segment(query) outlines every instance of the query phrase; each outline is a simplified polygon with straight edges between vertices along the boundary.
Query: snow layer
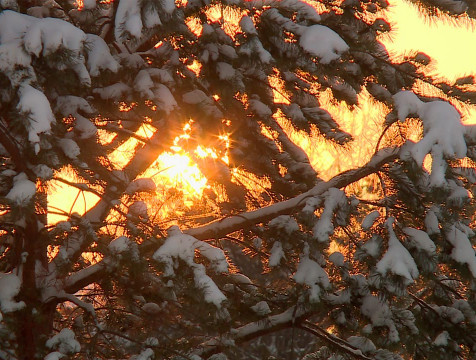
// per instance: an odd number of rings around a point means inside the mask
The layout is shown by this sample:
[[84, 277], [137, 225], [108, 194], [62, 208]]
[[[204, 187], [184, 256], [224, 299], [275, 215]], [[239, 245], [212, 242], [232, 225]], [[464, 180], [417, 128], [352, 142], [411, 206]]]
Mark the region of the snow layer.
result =
[[136, 0], [120, 0], [116, 13], [115, 20], [115, 37], [118, 42], [122, 40], [123, 31], [126, 31], [136, 38], [139, 38], [141, 35], [143, 25], [141, 15], [140, 1]]
[[325, 193], [324, 209], [319, 219], [313, 228], [313, 233], [314, 237], [320, 242], [325, 242], [329, 241], [329, 237], [334, 231], [334, 227], [332, 221], [334, 216], [334, 212], [341, 206], [347, 204], [347, 199], [344, 192], [336, 188], [331, 188]]
[[131, 182], [127, 187], [125, 191], [126, 194], [131, 195], [132, 195], [139, 192], [153, 192], [156, 190], [156, 186], [153, 180], [149, 178], [139, 178], [141, 179], [136, 179]]
[[71, 159], [76, 159], [77, 157], [80, 153], [80, 149], [76, 142], [74, 140], [65, 138], [58, 141], [58, 144], [66, 156]]
[[408, 235], [415, 247], [422, 251], [426, 252], [429, 256], [435, 255], [436, 251], [436, 247], [434, 243], [430, 238], [426, 232], [412, 228], [407, 227], [403, 228], [403, 232]]
[[125, 236], [121, 236], [113, 240], [108, 244], [108, 248], [110, 252], [114, 254], [118, 254], [129, 251], [131, 243], [129, 239]]
[[32, 181], [28, 180], [27, 175], [22, 172], [14, 177], [13, 182], [13, 186], [10, 190], [6, 196], [6, 198], [16, 205], [21, 206], [28, 205], [36, 193], [36, 185]]
[[153, 258], [157, 261], [165, 265], [164, 276], [175, 276], [175, 270], [178, 266], [178, 260], [180, 259], [193, 269], [195, 285], [203, 291], [206, 302], [212, 303], [219, 307], [226, 298], [213, 281], [205, 272], [205, 268], [202, 264], [194, 263], [195, 251], [198, 250], [200, 254], [209, 260], [212, 267], [219, 272], [228, 272], [228, 263], [225, 255], [222, 250], [202, 241], [196, 239], [189, 235], [183, 234], [177, 226], [172, 226], [168, 231], [168, 236], [164, 244], [154, 253]]
[[272, 112], [270, 108], [266, 105], [260, 101], [255, 99], [250, 99], [249, 102], [250, 109], [258, 116], [262, 118], [264, 118], [268, 117], [272, 115]]
[[466, 234], [457, 228], [453, 225], [450, 229], [446, 234], [447, 239], [453, 246], [451, 257], [456, 261], [463, 264], [467, 264], [470, 271], [476, 279], [476, 259], [475, 252]]
[[29, 52], [34, 54], [38, 57], [41, 52], [44, 57], [57, 51], [60, 47], [64, 47], [72, 51], [77, 53], [81, 50], [86, 39], [86, 34], [81, 30], [75, 26], [65, 21], [54, 18], [49, 18], [37, 19], [29, 16], [31, 23], [24, 36], [25, 49]]
[[86, 42], [87, 44], [86, 48], [88, 60], [87, 61], [87, 67], [91, 76], [99, 76], [101, 70], [109, 70], [115, 73], [119, 70], [119, 64], [113, 57], [109, 52], [108, 46], [104, 40], [100, 37], [96, 35], [92, 34], [87, 34]]
[[440, 232], [438, 219], [436, 214], [439, 210], [436, 208], [432, 208], [426, 213], [424, 221], [425, 223], [426, 231], [428, 235], [439, 234]]
[[292, 276], [296, 283], [303, 284], [309, 286], [310, 295], [308, 299], [312, 302], [318, 302], [320, 299], [321, 287], [325, 289], [329, 288], [330, 284], [328, 276], [324, 269], [316, 262], [309, 258], [309, 246], [305, 243], [305, 247], [300, 259], [296, 273]]
[[304, 29], [299, 40], [299, 43], [302, 48], [310, 54], [319, 58], [322, 64], [329, 64], [331, 61], [339, 59], [343, 53], [347, 51], [349, 47], [341, 37], [336, 32], [325, 26], [321, 25], [313, 25]]
[[243, 31], [249, 35], [257, 35], [257, 32], [253, 22], [250, 17], [245, 15], [245, 16], [242, 17], [239, 23], [240, 26]]
[[220, 80], [231, 80], [235, 78], [236, 74], [235, 69], [230, 64], [223, 62], [218, 62], [216, 66], [217, 72], [218, 75]]
[[434, 101], [426, 103], [422, 102], [413, 92], [407, 91], [401, 91], [393, 96], [399, 119], [403, 122], [410, 115], [417, 115], [422, 119], [424, 130], [424, 135], [422, 139], [409, 150], [410, 154], [418, 164], [422, 164], [425, 156], [431, 152], [433, 157], [433, 161], [432, 172], [437, 172], [434, 176], [432, 173], [432, 185], [441, 185], [441, 177], [444, 177], [444, 171], [446, 168], [443, 158], [461, 158], [465, 156], [467, 149], [464, 137], [465, 130], [459, 113], [452, 105], [444, 101]]
[[367, 353], [372, 352], [376, 350], [376, 346], [375, 345], [371, 340], [364, 337], [356, 336], [352, 336], [347, 339], [347, 340], [352, 346], [356, 347], [362, 351], [363, 353]]
[[3, 313], [7, 313], [16, 311], [21, 309], [25, 307], [25, 303], [22, 301], [18, 302], [13, 299], [19, 293], [21, 285], [21, 281], [19, 277], [14, 274], [10, 273], [0, 273], [0, 308]]
[[57, 349], [60, 353], [65, 354], [73, 354], [78, 352], [82, 349], [79, 343], [75, 338], [75, 335], [73, 331], [67, 328], [64, 328], [57, 334], [51, 338], [46, 342], [46, 346], [51, 349]]
[[39, 135], [42, 133], [48, 133], [51, 129], [51, 125], [55, 120], [49, 101], [43, 93], [29, 85], [24, 85], [20, 87], [19, 92], [20, 100], [16, 108], [22, 113], [26, 115], [29, 121], [27, 125], [28, 133], [28, 138], [31, 143], [35, 144], [35, 149], [37, 153], [39, 150], [39, 142], [40, 140]]
[[265, 301], [261, 301], [259, 302], [253, 306], [251, 306], [251, 310], [252, 310], [258, 315], [263, 316], [268, 314], [272, 312], [271, 311], [267, 302]]
[[284, 253], [281, 242], [277, 241], [275, 241], [272, 248], [271, 248], [268, 265], [271, 267], [275, 267], [279, 265], [281, 261], [284, 257]]
[[361, 308], [361, 313], [365, 316], [369, 318], [373, 327], [378, 327], [385, 326], [389, 329], [388, 337], [390, 341], [395, 343], [399, 341], [399, 335], [397, 330], [395, 324], [392, 319], [392, 314], [390, 309], [387, 303], [381, 300], [377, 297], [368, 294], [363, 298]]
[[362, 222], [361, 226], [363, 230], [369, 230], [373, 225], [375, 221], [380, 215], [379, 211], [375, 210], [376, 211], [373, 211], [366, 216]]
[[288, 215], [280, 215], [269, 222], [269, 227], [282, 231], [288, 235], [292, 234], [292, 233], [300, 230], [298, 225], [295, 219]]
[[389, 273], [401, 276], [404, 280], [404, 284], [408, 285], [419, 276], [419, 272], [414, 260], [406, 248], [401, 243], [396, 236], [392, 226], [395, 218], [390, 217], [385, 223], [389, 235], [388, 248], [382, 259], [376, 264], [376, 269], [383, 277]]

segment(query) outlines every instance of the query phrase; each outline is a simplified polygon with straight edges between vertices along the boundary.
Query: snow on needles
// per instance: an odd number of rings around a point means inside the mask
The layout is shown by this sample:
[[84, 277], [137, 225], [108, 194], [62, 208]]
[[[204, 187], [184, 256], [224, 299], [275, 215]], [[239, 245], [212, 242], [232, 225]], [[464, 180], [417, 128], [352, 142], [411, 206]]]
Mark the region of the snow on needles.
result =
[[179, 265], [178, 260], [180, 259], [193, 269], [195, 285], [203, 291], [205, 301], [213, 304], [220, 308], [222, 303], [226, 298], [213, 281], [205, 272], [205, 268], [202, 264], [194, 263], [195, 250], [199, 250], [200, 254], [209, 260], [212, 267], [218, 272], [228, 272], [228, 264], [224, 252], [220, 249], [186, 234], [182, 233], [178, 226], [172, 226], [168, 231], [168, 236], [164, 244], [154, 253], [153, 258], [157, 261], [165, 265], [164, 276], [175, 276], [175, 270]]
[[446, 165], [444, 158], [461, 158], [465, 156], [467, 151], [466, 143], [464, 138], [465, 130], [464, 126], [461, 122], [461, 117], [457, 110], [450, 104], [444, 101], [435, 101], [424, 103], [412, 91], [401, 91], [393, 96], [399, 119], [403, 122], [410, 115], [417, 115], [421, 118], [424, 128], [424, 136], [418, 143], [408, 147], [406, 152], [402, 153], [402, 158], [408, 157], [409, 154], [417, 163], [421, 165], [426, 155], [431, 153], [433, 158], [431, 182], [432, 186], [440, 186], [444, 184]]
[[476, 259], [475, 252], [470, 241], [465, 233], [457, 228], [453, 225], [449, 230], [446, 235], [448, 240], [453, 246], [451, 257], [456, 261], [463, 264], [467, 264], [470, 271], [472, 275], [476, 278]]
[[341, 37], [336, 32], [325, 26], [321, 25], [312, 25], [312, 26], [305, 28], [302, 32], [299, 42], [300, 46], [306, 51], [320, 59], [320, 63], [324, 64], [328, 64], [332, 61], [340, 58], [341, 54], [347, 51], [349, 47]]
[[14, 177], [13, 182], [13, 186], [5, 197], [18, 206], [25, 206], [29, 204], [31, 200], [36, 194], [36, 184], [29, 180], [26, 174], [22, 172]]
[[[21, 281], [19, 277], [14, 274], [10, 273], [0, 273], [0, 309], [3, 313], [7, 313], [19, 310], [25, 307], [25, 303], [23, 301], [17, 302], [14, 299], [20, 290], [21, 285]], [[1, 312], [0, 315], [1, 318]]]
[[38, 153], [40, 149], [39, 144], [40, 139], [38, 134], [47, 133], [51, 130], [51, 125], [55, 120], [49, 101], [43, 93], [29, 85], [24, 85], [20, 87], [19, 92], [20, 100], [17, 106], [18, 110], [22, 113], [25, 114], [28, 119], [28, 123], [27, 125], [29, 141], [35, 145], [35, 151]]
[[382, 259], [377, 263], [376, 268], [377, 272], [384, 276], [388, 273], [400, 276], [402, 278], [405, 285], [409, 285], [415, 279], [419, 276], [419, 272], [414, 260], [406, 248], [401, 243], [398, 239], [392, 227], [394, 220], [391, 216], [385, 223], [389, 235], [388, 248]]
[[296, 273], [292, 276], [297, 283], [302, 284], [309, 286], [310, 295], [308, 299], [312, 302], [317, 302], [320, 300], [321, 286], [325, 289], [329, 288], [330, 284], [328, 276], [324, 269], [316, 262], [309, 258], [309, 245], [306, 243], [304, 247], [303, 253], [301, 256]]

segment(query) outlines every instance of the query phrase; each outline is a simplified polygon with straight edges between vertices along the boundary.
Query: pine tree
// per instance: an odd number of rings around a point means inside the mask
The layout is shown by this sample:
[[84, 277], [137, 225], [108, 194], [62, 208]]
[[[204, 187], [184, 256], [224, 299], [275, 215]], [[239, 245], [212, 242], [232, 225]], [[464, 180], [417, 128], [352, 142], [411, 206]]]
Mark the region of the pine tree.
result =
[[[427, 77], [422, 68], [431, 60], [422, 52], [400, 63], [394, 63], [377, 36], [391, 29], [384, 16], [388, 1], [219, 0], [215, 1], [131, 0], [100, 1], [0, 0], [0, 359], [72, 358], [115, 359], [459, 359], [475, 358], [476, 300], [474, 296], [476, 271], [473, 192], [476, 133], [473, 126], [463, 126], [454, 102], [475, 102], [469, 77], [448, 85]], [[322, 139], [332, 146], [352, 148], [352, 138], [319, 103], [319, 94], [330, 90], [335, 101], [354, 108], [364, 90], [389, 107], [377, 149], [367, 164], [323, 181], [292, 134]], [[189, 208], [176, 188], [167, 189], [165, 195], [178, 201], [182, 215], [173, 227], [159, 209], [157, 184], [147, 175], [160, 154], [173, 148], [187, 154], [205, 174], [211, 187]], [[54, 223], [47, 218], [58, 211], [47, 202], [56, 181], [97, 196], [98, 202], [83, 213], [59, 211], [65, 220]], [[424, 9], [474, 16], [474, 3], [462, 1], [418, 1]], [[446, 96], [441, 99], [411, 92], [415, 82], [425, 82]], [[372, 176], [377, 187], [364, 193], [353, 185]], [[419, 141], [409, 140], [410, 123], [422, 126]], [[128, 150], [122, 165], [113, 160], [125, 145]], [[258, 186], [246, 185], [246, 175]]]

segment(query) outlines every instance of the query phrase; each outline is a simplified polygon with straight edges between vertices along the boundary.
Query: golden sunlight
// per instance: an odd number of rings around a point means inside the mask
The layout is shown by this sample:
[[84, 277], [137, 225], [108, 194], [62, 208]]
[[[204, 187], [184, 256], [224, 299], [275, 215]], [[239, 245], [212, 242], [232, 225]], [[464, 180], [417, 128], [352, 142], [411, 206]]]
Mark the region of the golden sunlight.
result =
[[148, 177], [153, 179], [156, 184], [162, 187], [170, 187], [183, 192], [185, 197], [192, 199], [201, 197], [203, 191], [207, 185], [207, 180], [196, 164], [194, 164], [188, 155], [184, 153], [163, 152], [157, 160], [141, 177]]
[[429, 70], [431, 76], [444, 79], [451, 82], [460, 77], [476, 73], [476, 67], [474, 61], [476, 54], [476, 34], [475, 30], [476, 22], [463, 15], [456, 18], [441, 13], [437, 16], [430, 17], [422, 13], [418, 7], [403, 0], [392, 0], [389, 9], [389, 17], [392, 28], [391, 33], [384, 35], [380, 39], [394, 58], [400, 58], [412, 52], [421, 51], [433, 58], [435, 62]]
[[[476, 22], [465, 16], [454, 18], [441, 14], [437, 17], [430, 17], [422, 14], [418, 7], [403, 0], [392, 0], [387, 15], [393, 30], [388, 34], [381, 35], [380, 39], [389, 52], [393, 60], [399, 61], [418, 51], [426, 53], [434, 60], [427, 68], [428, 74], [443, 81], [453, 82], [459, 77], [476, 74], [476, 47], [472, 46], [476, 41]], [[364, 88], [358, 96], [358, 104], [352, 109], [344, 102], [339, 102], [334, 99], [330, 90], [318, 93], [321, 106], [328, 111], [344, 130], [352, 135], [354, 140], [348, 147], [343, 149], [323, 140], [315, 134], [311, 138], [303, 132], [294, 130], [290, 122], [283, 117], [276, 118], [291, 139], [308, 153], [312, 166], [319, 172], [319, 176], [326, 180], [338, 173], [365, 163], [374, 152], [382, 129], [383, 120], [389, 109], [383, 104], [375, 100]], [[202, 198], [203, 192], [210, 187], [206, 176], [194, 161], [205, 158], [229, 164], [228, 153], [230, 138], [228, 134], [217, 135], [215, 144], [200, 144], [186, 152], [184, 143], [191, 139], [193, 121], [189, 120], [175, 139], [169, 150], [158, 155], [157, 160], [141, 177], [151, 177], [158, 187], [157, 200], [165, 203], [167, 191], [172, 190], [181, 193], [184, 204], [190, 207]], [[52, 224], [65, 219], [73, 212], [83, 213], [100, 200], [97, 196], [84, 190], [55, 180], [50, 182], [49, 209], [48, 222]], [[143, 125], [130, 139], [120, 146], [109, 156], [116, 169], [122, 169], [130, 160], [130, 156], [141, 143], [141, 139], [149, 139], [157, 130], [149, 125]], [[240, 31], [238, 22], [245, 13], [222, 5], [209, 6], [206, 14], [209, 20], [220, 22], [226, 33], [233, 37]], [[237, 169], [231, 169], [233, 180], [244, 185], [257, 195], [270, 187], [269, 182]], [[289, 99], [282, 85], [281, 75], [277, 72], [267, 80], [273, 88], [276, 102], [288, 104]], [[462, 114], [465, 123], [476, 123], [476, 107], [451, 101]], [[445, 98], [444, 94], [433, 87], [420, 82], [413, 88], [417, 93]], [[190, 18], [186, 21], [191, 31], [200, 36], [203, 29], [198, 18]], [[70, 171], [65, 169], [56, 175], [72, 183], [76, 181]], [[203, 65], [197, 60], [187, 66], [198, 76]], [[100, 129], [100, 142], [111, 142], [113, 134]], [[261, 131], [271, 138], [276, 138], [272, 130], [263, 127]], [[120, 108], [127, 112], [134, 104], [124, 104]], [[77, 0], [78, 9], [84, 7], [83, 0]], [[158, 42], [155, 47], [160, 47], [163, 42]], [[410, 136], [420, 136], [416, 132]]]

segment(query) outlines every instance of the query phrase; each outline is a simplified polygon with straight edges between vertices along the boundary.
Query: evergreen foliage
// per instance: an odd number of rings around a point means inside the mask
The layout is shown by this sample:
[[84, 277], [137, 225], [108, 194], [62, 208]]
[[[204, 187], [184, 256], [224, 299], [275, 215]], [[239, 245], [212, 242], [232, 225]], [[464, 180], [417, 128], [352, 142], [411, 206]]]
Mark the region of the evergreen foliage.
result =
[[[474, 103], [473, 77], [461, 78], [454, 85], [434, 81], [421, 70], [431, 60], [422, 53], [395, 64], [377, 37], [391, 29], [384, 17], [387, 0], [269, 0], [100, 0], [0, 0], [0, 359], [217, 359], [468, 359], [476, 357], [476, 269], [473, 190], [476, 179], [472, 161], [476, 159], [476, 129], [461, 124], [461, 116], [451, 102]], [[332, 146], [352, 148], [352, 138], [317, 100], [324, 90], [351, 108], [359, 103], [358, 95], [365, 91], [390, 108], [375, 153], [367, 164], [323, 181], [292, 134], [322, 139]], [[184, 195], [172, 186], [161, 195], [149, 174], [160, 154], [174, 147], [189, 155], [206, 176], [211, 187], [190, 208]], [[82, 214], [55, 209], [48, 200], [58, 182], [96, 196], [98, 201]], [[474, 16], [474, 4], [469, 1], [417, 1], [424, 8]], [[416, 82], [425, 82], [441, 91], [445, 100], [411, 92]], [[176, 200], [181, 215], [174, 227], [165, 217], [166, 198]], [[409, 139], [409, 123], [420, 124], [423, 130], [418, 141]], [[373, 190], [354, 185], [375, 178]], [[47, 218], [60, 211], [65, 221], [49, 222]], [[120, 164], [117, 152], [126, 151]]]

